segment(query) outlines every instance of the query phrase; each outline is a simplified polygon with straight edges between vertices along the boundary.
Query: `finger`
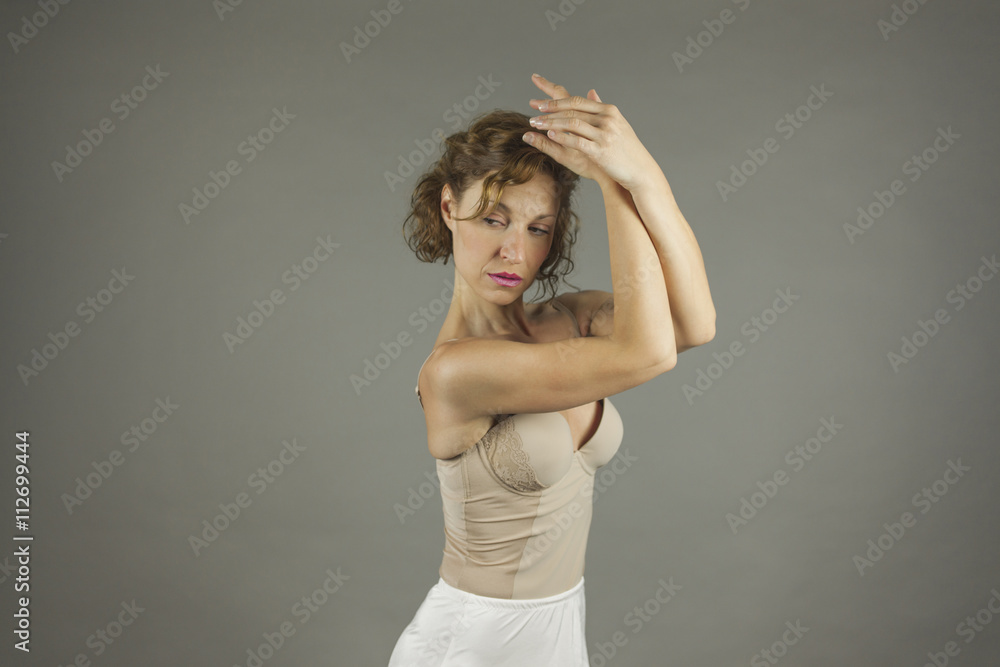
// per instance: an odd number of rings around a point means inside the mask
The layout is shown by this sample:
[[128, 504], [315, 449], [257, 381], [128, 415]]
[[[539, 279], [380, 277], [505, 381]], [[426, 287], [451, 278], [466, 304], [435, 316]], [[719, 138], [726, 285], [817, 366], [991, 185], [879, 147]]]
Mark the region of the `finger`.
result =
[[550, 98], [554, 99], [554, 97], [551, 83], [539, 74], [535, 73], [531, 78], [533, 83], [541, 90], [550, 96]]
[[547, 115], [539, 117], [537, 122], [531, 122], [532, 126], [541, 130], [551, 129], [567, 133], [571, 133], [587, 139], [595, 141], [599, 139], [601, 130], [589, 122], [588, 118], [595, 118], [590, 114], [577, 114], [577, 112], [568, 112], [575, 114], [571, 116], [558, 115]]
[[[553, 112], [541, 112], [541, 115], [533, 117], [545, 121], [559, 119], [572, 119], [576, 118], [595, 126], [595, 122], [601, 115], [601, 113], [596, 113], [575, 109], [568, 109], [563, 111]], [[602, 109], [607, 105], [602, 105]]]
[[535, 84], [553, 99], [557, 99], [569, 96], [568, 90], [564, 87], [556, 84], [546, 79], [538, 74], [533, 74], [532, 79]]
[[592, 99], [576, 96], [567, 97], [548, 100], [529, 100], [529, 104], [539, 110], [549, 112], [575, 109], [592, 113], [600, 113], [606, 106]]
[[563, 148], [568, 148], [580, 153], [588, 159], [595, 155], [595, 151], [597, 147], [597, 143], [572, 132], [559, 131], [550, 129], [546, 133], [546, 139], [551, 142]]
[[[564, 87], [554, 83], [537, 74], [533, 74], [532, 79], [536, 86], [545, 92], [553, 99], [558, 99], [565, 98], [570, 96], [568, 90]], [[534, 99], [529, 102], [534, 102]]]
[[[577, 151], [562, 145], [553, 140], [543, 133], [531, 132], [527, 132], [523, 137], [525, 141], [534, 147], [551, 156], [565, 166], [577, 173], [576, 169], [580, 168], [579, 161], [586, 157], [580, 155]], [[526, 138], [531, 137], [530, 141]]]
[[596, 89], [590, 89], [592, 90], [588, 93], [588, 97], [590, 97], [592, 92], [592, 96], [591, 99], [592, 99], [600, 103], [602, 101], [598, 95]]

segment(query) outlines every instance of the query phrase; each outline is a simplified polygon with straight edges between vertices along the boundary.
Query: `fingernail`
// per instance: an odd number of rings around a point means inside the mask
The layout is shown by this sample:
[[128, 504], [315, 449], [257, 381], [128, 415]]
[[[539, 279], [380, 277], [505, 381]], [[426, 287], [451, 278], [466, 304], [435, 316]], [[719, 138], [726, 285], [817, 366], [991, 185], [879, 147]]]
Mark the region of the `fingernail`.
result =
[[532, 77], [539, 78], [543, 78], [540, 74], [536, 73], [534, 73], [533, 72]]
[[531, 144], [534, 140], [534, 135], [531, 133], [525, 133], [522, 138], [527, 142]]

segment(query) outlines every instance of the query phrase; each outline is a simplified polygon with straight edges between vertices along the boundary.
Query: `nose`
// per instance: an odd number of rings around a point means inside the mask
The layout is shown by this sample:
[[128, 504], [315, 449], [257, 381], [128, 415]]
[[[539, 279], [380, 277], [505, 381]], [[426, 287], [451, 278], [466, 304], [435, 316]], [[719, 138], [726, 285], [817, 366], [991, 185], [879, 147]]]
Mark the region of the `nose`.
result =
[[524, 249], [525, 241], [521, 232], [516, 230], [511, 230], [505, 235], [501, 249], [501, 257], [505, 260], [515, 264], [523, 262], [524, 258]]

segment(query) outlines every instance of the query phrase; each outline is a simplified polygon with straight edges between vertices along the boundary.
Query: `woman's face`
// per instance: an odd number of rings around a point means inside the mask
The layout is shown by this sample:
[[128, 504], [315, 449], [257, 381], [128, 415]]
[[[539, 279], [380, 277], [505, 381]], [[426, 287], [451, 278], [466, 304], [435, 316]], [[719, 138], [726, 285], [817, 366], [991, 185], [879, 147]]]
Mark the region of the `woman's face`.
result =
[[[453, 252], [456, 267], [463, 279], [488, 301], [504, 304], [513, 302], [528, 289], [534, 280], [551, 247], [558, 206], [554, 193], [554, 179], [539, 172], [531, 181], [520, 185], [507, 185], [497, 207], [490, 213], [468, 220], [455, 220], [472, 214], [481, 195], [483, 179], [473, 182], [457, 207], [451, 190], [446, 185], [442, 194], [442, 214], [453, 236]], [[505, 280], [495, 274], [515, 274], [520, 280]]]

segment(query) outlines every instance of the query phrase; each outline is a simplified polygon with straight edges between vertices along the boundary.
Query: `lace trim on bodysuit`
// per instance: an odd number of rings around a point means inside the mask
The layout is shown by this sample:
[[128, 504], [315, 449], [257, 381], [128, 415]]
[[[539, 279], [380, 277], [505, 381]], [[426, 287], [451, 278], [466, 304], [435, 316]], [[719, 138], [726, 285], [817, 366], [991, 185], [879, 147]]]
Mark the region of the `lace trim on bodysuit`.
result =
[[523, 442], [515, 427], [512, 415], [507, 415], [483, 437], [481, 444], [494, 471], [503, 482], [519, 492], [527, 492], [538, 491], [545, 488], [537, 479], [529, 463], [530, 457], [523, 447]]

